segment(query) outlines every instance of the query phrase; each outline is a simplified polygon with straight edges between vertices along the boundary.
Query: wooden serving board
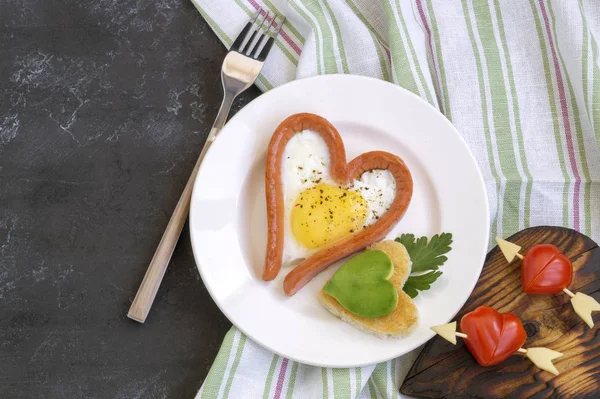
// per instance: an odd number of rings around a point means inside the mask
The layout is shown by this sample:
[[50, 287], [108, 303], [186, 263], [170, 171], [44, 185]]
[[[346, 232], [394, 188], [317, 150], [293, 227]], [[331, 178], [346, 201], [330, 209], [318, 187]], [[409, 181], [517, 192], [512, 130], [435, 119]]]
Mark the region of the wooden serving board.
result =
[[[520, 259], [508, 264], [497, 246], [488, 255], [476, 287], [463, 308], [454, 319], [459, 321], [463, 315], [482, 305], [490, 306], [501, 312], [512, 312], [520, 318], [527, 333], [526, 347], [546, 347], [561, 352], [565, 355], [554, 362], [561, 375], [555, 376], [534, 366], [528, 359], [515, 355], [495, 366], [483, 367], [478, 365], [460, 338], [456, 346], [437, 336], [428, 342], [409, 372], [400, 390], [404, 395], [421, 398], [600, 398], [600, 313], [593, 314], [595, 326], [591, 329], [576, 315], [566, 294], [544, 295], [524, 295], [521, 285]], [[589, 238], [573, 230], [557, 227], [536, 227], [522, 231], [507, 239], [523, 247], [522, 254], [535, 244], [550, 243], [556, 246], [572, 260], [574, 267], [573, 283], [567, 288], [574, 292], [583, 292], [600, 301], [600, 247]]]

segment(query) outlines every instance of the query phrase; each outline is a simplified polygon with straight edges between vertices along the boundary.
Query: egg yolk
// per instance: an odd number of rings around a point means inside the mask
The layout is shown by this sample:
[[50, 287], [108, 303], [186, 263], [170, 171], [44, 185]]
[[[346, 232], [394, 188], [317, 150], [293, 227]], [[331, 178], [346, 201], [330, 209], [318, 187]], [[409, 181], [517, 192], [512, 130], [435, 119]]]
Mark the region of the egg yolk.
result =
[[291, 227], [296, 240], [309, 249], [319, 248], [329, 243], [334, 242], [356, 231], [363, 226], [367, 213], [367, 205], [365, 200], [360, 194], [339, 187], [326, 184], [319, 184], [301, 192], [294, 204], [291, 214]]

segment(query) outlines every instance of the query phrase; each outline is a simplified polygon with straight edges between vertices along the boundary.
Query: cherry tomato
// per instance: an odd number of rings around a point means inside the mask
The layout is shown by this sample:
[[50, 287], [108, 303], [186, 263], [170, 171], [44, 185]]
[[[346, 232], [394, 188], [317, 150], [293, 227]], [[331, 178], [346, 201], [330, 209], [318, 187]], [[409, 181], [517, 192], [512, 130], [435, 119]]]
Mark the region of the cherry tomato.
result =
[[556, 246], [549, 244], [540, 244], [532, 247], [528, 250], [522, 262], [521, 278], [524, 291], [531, 294], [553, 294], [558, 293], [571, 284], [573, 273], [573, 267], [571, 262]]
[[480, 306], [475, 310], [467, 314], [461, 319], [460, 326], [461, 331], [467, 335], [465, 342], [469, 350], [473, 355], [478, 363], [483, 366], [489, 366], [497, 364], [501, 362], [516, 352], [525, 342], [527, 335], [519, 319], [513, 313], [501, 313], [490, 307], [484, 306]]

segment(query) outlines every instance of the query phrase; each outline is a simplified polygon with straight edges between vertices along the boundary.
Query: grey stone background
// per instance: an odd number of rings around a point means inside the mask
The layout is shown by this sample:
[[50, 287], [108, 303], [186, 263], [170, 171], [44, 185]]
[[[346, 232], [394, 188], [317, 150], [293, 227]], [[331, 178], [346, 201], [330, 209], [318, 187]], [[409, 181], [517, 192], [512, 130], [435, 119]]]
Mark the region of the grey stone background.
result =
[[[221, 100], [219, 69], [226, 51], [188, 0], [0, 0], [0, 398], [192, 398], [203, 381], [230, 325], [214, 304], [200, 280], [194, 261], [186, 227], [145, 326], [127, 319], [125, 315], [205, 139]], [[260, 93], [254, 87], [237, 101], [234, 111]]]

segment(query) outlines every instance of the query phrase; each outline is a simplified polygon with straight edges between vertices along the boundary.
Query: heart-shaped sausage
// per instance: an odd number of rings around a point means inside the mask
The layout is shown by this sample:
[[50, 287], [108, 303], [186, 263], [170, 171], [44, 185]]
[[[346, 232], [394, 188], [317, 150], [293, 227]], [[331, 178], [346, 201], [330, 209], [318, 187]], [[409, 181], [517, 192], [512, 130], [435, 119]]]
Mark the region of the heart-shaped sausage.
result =
[[305, 130], [312, 130], [321, 136], [329, 149], [330, 157], [330, 175], [339, 185], [346, 185], [368, 171], [378, 169], [388, 170], [393, 176], [396, 186], [395, 197], [390, 207], [375, 223], [316, 252], [303, 261], [286, 276], [284, 283], [284, 291], [289, 295], [293, 295], [315, 276], [336, 261], [359, 251], [371, 244], [384, 238], [403, 215], [408, 207], [413, 191], [413, 182], [409, 170], [399, 157], [383, 151], [375, 151], [362, 154], [347, 164], [344, 144], [336, 128], [325, 119], [317, 115], [306, 113], [301, 113], [289, 117], [280, 124], [274, 133], [269, 144], [267, 155], [265, 181], [266, 191], [268, 236], [263, 280], [273, 280], [281, 270], [284, 244], [284, 204], [283, 183], [281, 178], [283, 154], [287, 143], [294, 135]]
[[571, 284], [573, 273], [573, 267], [571, 262], [556, 246], [549, 244], [540, 244], [532, 247], [528, 250], [522, 262], [521, 278], [524, 292], [531, 294], [553, 294], [558, 293]]
[[498, 364], [516, 352], [525, 343], [527, 336], [520, 320], [513, 313], [500, 313], [494, 309], [486, 306], [480, 306], [475, 310], [467, 314], [461, 319], [460, 326], [461, 332], [467, 335], [465, 341], [468, 348], [480, 365], [487, 366]]

